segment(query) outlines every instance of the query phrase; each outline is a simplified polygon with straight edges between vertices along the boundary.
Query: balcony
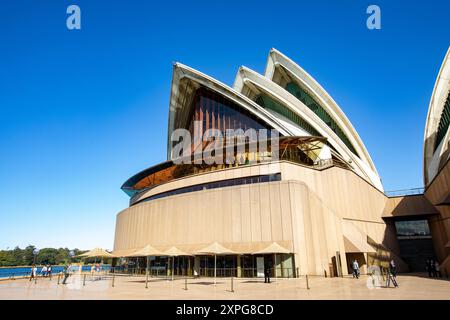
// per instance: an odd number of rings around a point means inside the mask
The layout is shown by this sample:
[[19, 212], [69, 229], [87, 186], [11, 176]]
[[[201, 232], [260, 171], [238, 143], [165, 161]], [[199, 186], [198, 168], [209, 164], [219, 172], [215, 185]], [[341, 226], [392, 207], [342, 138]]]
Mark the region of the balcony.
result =
[[422, 187], [418, 188], [416, 188], [397, 190], [389, 191], [385, 191], [386, 196], [389, 197], [412, 196], [410, 195], [422, 195], [424, 192], [424, 188]]

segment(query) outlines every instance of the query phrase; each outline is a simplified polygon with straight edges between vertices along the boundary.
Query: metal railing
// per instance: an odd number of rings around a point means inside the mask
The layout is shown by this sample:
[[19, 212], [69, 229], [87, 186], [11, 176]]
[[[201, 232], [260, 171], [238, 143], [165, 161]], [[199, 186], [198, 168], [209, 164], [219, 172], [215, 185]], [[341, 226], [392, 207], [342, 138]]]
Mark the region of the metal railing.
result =
[[422, 187], [418, 188], [416, 188], [397, 190], [389, 191], [385, 191], [386, 196], [391, 197], [395, 197], [413, 195], [420, 195], [424, 193], [424, 188]]
[[[232, 277], [251, 278], [264, 277], [265, 273], [263, 269], [253, 268], [247, 268], [244, 267], [240, 268], [216, 268], [216, 272], [214, 268], [199, 268], [199, 276], [210, 277], [214, 277], [214, 272], [216, 273], [216, 277]], [[295, 271], [297, 271], [292, 268], [284, 268], [278, 267], [276, 268], [270, 268], [270, 277], [275, 278], [277, 277], [282, 278], [295, 278]]]
[[[216, 268], [210, 267], [201, 267], [198, 269], [192, 268], [188, 270], [184, 268], [175, 268], [174, 273], [174, 277], [182, 277], [186, 276], [199, 277], [218, 277], [236, 277], [249, 278], [264, 277], [264, 269], [242, 267], [240, 268], [224, 268], [220, 267]], [[110, 273], [114, 273], [118, 275], [141, 276], [146, 276], [146, 267], [134, 268], [113, 267], [115, 268], [111, 268]], [[278, 267], [276, 268], [270, 268], [270, 277], [291, 278], [295, 278], [298, 271], [292, 268], [286, 268]], [[156, 267], [153, 266], [148, 268], [148, 275], [152, 277], [165, 277], [172, 276], [172, 272], [171, 268], [161, 267], [162, 266]]]

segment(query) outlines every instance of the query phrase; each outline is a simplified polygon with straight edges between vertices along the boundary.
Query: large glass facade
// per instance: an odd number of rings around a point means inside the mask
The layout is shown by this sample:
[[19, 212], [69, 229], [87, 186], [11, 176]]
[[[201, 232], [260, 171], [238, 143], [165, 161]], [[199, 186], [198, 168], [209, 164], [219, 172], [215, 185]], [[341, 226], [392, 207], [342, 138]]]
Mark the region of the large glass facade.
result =
[[397, 232], [397, 237], [400, 239], [404, 239], [431, 237], [429, 226], [427, 220], [407, 220], [403, 221], [396, 221], [395, 224]]
[[190, 119], [187, 127], [191, 134], [194, 135], [194, 122], [199, 120], [202, 124], [200, 135], [204, 133], [207, 129], [217, 129], [221, 131], [224, 136], [226, 130], [231, 129], [235, 130], [242, 129], [244, 132], [248, 129], [254, 129], [257, 131], [261, 129], [267, 129], [269, 137], [271, 127], [244, 108], [219, 94], [205, 88], [201, 88], [196, 91], [190, 116], [188, 118]]
[[322, 108], [320, 104], [316, 102], [314, 98], [294, 82], [290, 82], [286, 85], [285, 89], [296, 97], [302, 102], [326, 123], [328, 127], [330, 127], [351, 151], [353, 153], [358, 156], [357, 152], [351, 143], [349, 139], [331, 116]]
[[319, 132], [305, 120], [299, 116], [294, 112], [288, 108], [284, 106], [268, 96], [264, 94], [260, 94], [256, 99], [255, 102], [262, 106], [262, 107], [267, 109], [272, 110], [290, 120], [296, 124], [301, 128], [309, 133], [313, 136], [321, 136]]
[[445, 103], [444, 108], [441, 115], [440, 121], [438, 127], [436, 139], [435, 150], [436, 150], [439, 145], [446, 134], [450, 124], [450, 94], [449, 94]]

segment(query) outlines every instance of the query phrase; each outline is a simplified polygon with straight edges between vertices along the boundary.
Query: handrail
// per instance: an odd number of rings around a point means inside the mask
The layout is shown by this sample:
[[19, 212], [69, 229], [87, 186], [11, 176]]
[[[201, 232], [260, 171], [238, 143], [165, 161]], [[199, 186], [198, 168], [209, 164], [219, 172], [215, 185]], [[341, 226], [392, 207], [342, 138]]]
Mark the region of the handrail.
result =
[[395, 197], [413, 195], [420, 195], [424, 194], [424, 190], [426, 190], [422, 187], [419, 188], [403, 189], [399, 190], [387, 191], [385, 191], [386, 196], [391, 197]]

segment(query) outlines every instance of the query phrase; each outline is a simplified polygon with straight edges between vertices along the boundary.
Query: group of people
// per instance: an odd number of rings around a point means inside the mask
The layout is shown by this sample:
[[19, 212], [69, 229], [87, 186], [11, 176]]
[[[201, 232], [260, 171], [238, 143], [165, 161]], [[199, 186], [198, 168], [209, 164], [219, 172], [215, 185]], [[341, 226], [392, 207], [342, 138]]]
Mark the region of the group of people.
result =
[[432, 259], [428, 259], [426, 262], [426, 270], [428, 273], [429, 277], [431, 277], [438, 278], [436, 277], [442, 278], [442, 273], [441, 275], [439, 264], [437, 260]]
[[97, 263], [97, 264], [92, 265], [91, 268], [91, 275], [95, 275], [94, 274], [96, 271], [97, 273], [101, 271], [101, 268], [100, 264]]
[[[41, 270], [41, 276], [44, 277], [50, 277], [51, 279], [52, 273], [52, 266], [48, 264], [49, 265], [44, 265]], [[38, 270], [37, 266], [32, 264], [30, 276], [30, 281], [36, 278], [37, 278]]]
[[[389, 263], [389, 267], [387, 271], [386, 280], [386, 287], [389, 287], [391, 282], [393, 283], [394, 287], [398, 287], [398, 284], [396, 279], [397, 273], [396, 265], [394, 260], [392, 259]], [[356, 259], [351, 264], [353, 273], [352, 271], [353, 278], [355, 278], [359, 279], [360, 275], [360, 269], [358, 261]]]
[[44, 265], [41, 270], [41, 276], [44, 277], [51, 277], [52, 275], [52, 266], [50, 265]]

